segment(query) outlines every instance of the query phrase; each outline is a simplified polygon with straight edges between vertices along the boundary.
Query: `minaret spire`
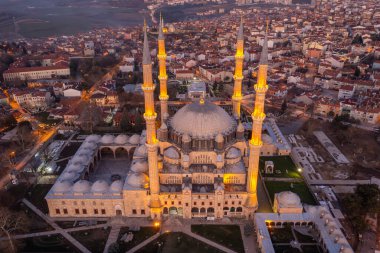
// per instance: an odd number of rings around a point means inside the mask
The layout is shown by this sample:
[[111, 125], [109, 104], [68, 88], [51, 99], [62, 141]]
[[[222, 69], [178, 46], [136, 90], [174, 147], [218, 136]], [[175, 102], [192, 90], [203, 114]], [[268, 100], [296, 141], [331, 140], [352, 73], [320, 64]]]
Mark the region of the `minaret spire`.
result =
[[233, 105], [233, 112], [234, 116], [236, 119], [240, 119], [240, 111], [242, 96], [242, 87], [243, 73], [244, 51], [244, 39], [243, 22], [243, 18], [241, 17], [239, 29], [238, 30], [236, 47], [235, 62], [234, 86], [233, 97], [232, 95]]
[[168, 115], [168, 107], [167, 102], [169, 98], [168, 94], [167, 93], [167, 81], [166, 62], [167, 54], [166, 56], [165, 43], [165, 39], [163, 29], [163, 19], [160, 13], [159, 35], [158, 33], [158, 53], [157, 57], [159, 61], [159, 74], [158, 78], [160, 82], [160, 95], [159, 95], [161, 110], [161, 123], [165, 123], [167, 119]]
[[158, 165], [158, 141], [156, 137], [156, 122], [157, 114], [154, 107], [154, 90], [155, 88], [152, 77], [152, 63], [150, 54], [148, 38], [147, 33], [146, 24], [144, 21], [144, 35], [143, 58], [143, 83], [142, 88], [144, 92], [145, 111], [144, 116], [146, 123], [146, 144], [148, 151], [149, 182], [150, 190], [150, 204], [149, 202], [151, 217], [154, 219], [159, 219], [161, 216], [161, 206], [159, 198], [159, 188]]
[[143, 64], [151, 64], [152, 61], [151, 58], [149, 46], [149, 43], [147, 35], [147, 30], [145, 20], [144, 22], [144, 37], [143, 54]]
[[162, 39], [162, 40], [164, 39], [163, 24], [163, 19], [161, 13], [160, 14], [159, 29], [158, 33], [159, 32], [158, 38], [159, 40]]
[[[259, 66], [257, 83], [254, 87], [256, 93], [254, 109], [252, 116], [253, 123], [252, 126], [252, 134], [251, 138], [249, 142], [249, 160], [247, 178], [247, 191], [248, 195], [247, 200], [245, 205], [248, 212], [252, 212], [256, 210], [258, 206], [257, 193], [257, 185], [259, 165], [259, 160], [262, 143], [261, 137], [262, 133], [262, 125], [264, 120], [266, 116], [264, 110], [265, 95], [268, 88], [267, 81], [268, 59], [267, 38], [267, 30], [266, 32], [263, 48], [261, 55]], [[267, 29], [268, 31], [268, 22], [267, 24]]]

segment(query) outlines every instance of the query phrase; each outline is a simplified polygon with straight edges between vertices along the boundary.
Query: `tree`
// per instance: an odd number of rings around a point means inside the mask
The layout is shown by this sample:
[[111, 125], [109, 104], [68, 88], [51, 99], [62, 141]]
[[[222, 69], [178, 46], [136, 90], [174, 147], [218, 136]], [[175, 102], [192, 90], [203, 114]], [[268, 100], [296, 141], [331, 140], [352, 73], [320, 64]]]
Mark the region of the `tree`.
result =
[[356, 77], [360, 77], [361, 72], [359, 68], [357, 66], [354, 73], [355, 78]]
[[380, 191], [377, 185], [375, 184], [371, 184], [367, 185], [358, 185], [355, 192], [359, 197], [361, 200], [361, 206], [364, 211], [369, 212], [375, 212], [379, 211], [380, 201]]
[[360, 34], [356, 34], [356, 35], [353, 40], [352, 43], [353, 44], [358, 44], [362, 45], [363, 43], [363, 39], [361, 35]]
[[282, 105], [281, 104], [281, 109], [282, 113], [286, 113], [285, 112], [287, 108], [287, 103], [286, 99], [284, 99]]
[[126, 109], [124, 109], [121, 116], [120, 123], [120, 128], [124, 131], [129, 131], [131, 129], [131, 125], [129, 119], [128, 113]]
[[12, 234], [17, 231], [26, 231], [28, 227], [29, 221], [24, 213], [20, 212], [16, 212], [12, 211], [5, 207], [0, 207], [0, 230], [8, 239], [10, 246], [10, 251], [7, 252], [17, 252], [16, 246], [12, 239]]
[[17, 134], [18, 138], [21, 143], [23, 151], [25, 148], [25, 144], [30, 141], [31, 141], [32, 135], [32, 126], [30, 122], [28, 121], [23, 121], [18, 123]]
[[367, 185], [357, 185], [355, 192], [356, 193], [350, 194], [343, 199], [342, 203], [345, 210], [353, 227], [356, 231], [360, 233], [366, 228], [365, 217], [367, 213], [377, 213], [380, 209], [380, 191], [377, 185], [373, 184]]

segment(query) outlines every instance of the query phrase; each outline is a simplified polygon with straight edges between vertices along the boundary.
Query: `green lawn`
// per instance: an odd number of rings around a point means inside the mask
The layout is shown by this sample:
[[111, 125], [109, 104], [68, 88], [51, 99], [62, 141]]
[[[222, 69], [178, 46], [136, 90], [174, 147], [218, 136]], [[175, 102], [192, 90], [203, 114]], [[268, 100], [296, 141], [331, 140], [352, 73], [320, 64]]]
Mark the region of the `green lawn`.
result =
[[[293, 178], [301, 178], [301, 176], [297, 169], [296, 165], [293, 162], [290, 156], [261, 156], [259, 162], [259, 167], [261, 172], [264, 177], [274, 177]], [[264, 173], [265, 165], [265, 161], [273, 161], [274, 165], [274, 173], [272, 174], [268, 174]], [[280, 171], [280, 173], [276, 173], [276, 169]]]
[[[274, 249], [276, 253], [300, 253], [302, 252], [297, 249], [292, 247], [293, 246], [287, 245], [274, 245]], [[317, 252], [309, 251], [305, 251], [303, 252], [312, 253], [319, 253]]]
[[103, 252], [110, 230], [109, 226], [107, 229], [102, 228], [92, 229], [81, 231], [71, 232], [70, 234], [88, 249], [90, 252], [95, 253], [99, 252], [99, 253]]
[[297, 242], [298, 241], [301, 243], [316, 243], [316, 240], [311, 236], [305, 235], [300, 233], [295, 230], [294, 231], [294, 232], [297, 238]]
[[272, 243], [289, 243], [295, 239], [292, 233], [291, 227], [284, 227], [282, 228], [268, 228], [268, 232], [269, 231]]
[[[317, 205], [317, 204], [312, 194], [307, 186], [304, 182], [298, 182], [290, 183], [292, 182], [274, 181], [265, 181], [265, 186], [267, 189], [273, 204], [273, 202], [275, 193], [277, 193], [285, 191], [291, 191], [297, 194], [301, 198], [301, 202], [306, 204], [313, 205]], [[293, 185], [293, 188], [290, 186]]]
[[237, 252], [244, 252], [244, 247], [243, 242], [241, 236], [240, 227], [236, 225], [192, 225], [191, 228], [192, 232], [211, 240], [233, 250]]
[[117, 242], [119, 243], [120, 248], [120, 252], [125, 252], [139, 244], [151, 237], [158, 232], [159, 232], [157, 228], [151, 227], [141, 227], [140, 230], [135, 232], [133, 230], [132, 232], [134, 236], [132, 241], [128, 242], [126, 242], [120, 241], [123, 235], [129, 232], [129, 228], [127, 227], [123, 227], [120, 231]]
[[32, 203], [39, 209], [44, 213], [48, 213], [48, 209], [47, 204], [44, 198], [53, 185], [51, 184], [37, 184], [29, 189], [26, 194], [26, 198]]
[[[197, 240], [196, 239], [185, 234], [176, 232], [170, 233], [165, 233], [158, 238], [141, 249], [136, 252], [139, 253], [153, 253], [157, 252], [164, 253], [221, 253], [223, 252], [209, 245]], [[161, 246], [158, 245], [160, 242]]]
[[[64, 238], [59, 233], [55, 235], [38, 237], [34, 237], [23, 239], [15, 240], [17, 245], [19, 245], [19, 250], [16, 252], [53, 252], [57, 253], [66, 252], [80, 252]], [[1, 251], [3, 252], [11, 252], [9, 251]], [[1, 250], [1, 246], [0, 249]]]

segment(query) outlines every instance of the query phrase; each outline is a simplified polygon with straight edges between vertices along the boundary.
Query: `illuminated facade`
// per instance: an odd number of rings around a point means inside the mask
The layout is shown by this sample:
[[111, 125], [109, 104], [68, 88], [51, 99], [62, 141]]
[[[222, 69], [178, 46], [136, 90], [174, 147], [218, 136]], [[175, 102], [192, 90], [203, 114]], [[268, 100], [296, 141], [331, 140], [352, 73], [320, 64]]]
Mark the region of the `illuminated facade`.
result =
[[[150, 217], [156, 220], [169, 215], [177, 215], [184, 218], [203, 217], [240, 217], [251, 218], [258, 206], [256, 191], [257, 186], [259, 155], [288, 155], [290, 151], [285, 138], [281, 139], [278, 135], [279, 130], [274, 122], [263, 123], [264, 117], [264, 100], [267, 87], [266, 80], [267, 64], [267, 47], [265, 42], [260, 62], [258, 83], [254, 86], [257, 92], [253, 119], [252, 139], [248, 141], [244, 135], [245, 130], [241, 122], [227, 113], [224, 109], [201, 97], [184, 106], [172, 116], [162, 118], [160, 129], [156, 129], [157, 114], [154, 105], [154, 85], [152, 77], [152, 63], [146, 30], [144, 33], [143, 66], [143, 83], [142, 88], [144, 92], [146, 129], [141, 136], [111, 135], [98, 136], [94, 135], [88, 136], [56, 182], [46, 197], [48, 203], [50, 216], [57, 217], [79, 216], [84, 217], [106, 217], [120, 215], [130, 217]], [[165, 61], [166, 57], [161, 24], [158, 40], [158, 49], [161, 110], [161, 115], [167, 115], [167, 103], [166, 84], [167, 79]], [[239, 30], [238, 39], [234, 98], [241, 98], [243, 40], [241, 23]], [[127, 153], [127, 160], [117, 172], [111, 172], [106, 176], [98, 165], [104, 159], [111, 163], [113, 158], [118, 156], [120, 152]], [[234, 113], [240, 116], [240, 104], [235, 104]], [[118, 169], [114, 166], [107, 165], [107, 169]]]

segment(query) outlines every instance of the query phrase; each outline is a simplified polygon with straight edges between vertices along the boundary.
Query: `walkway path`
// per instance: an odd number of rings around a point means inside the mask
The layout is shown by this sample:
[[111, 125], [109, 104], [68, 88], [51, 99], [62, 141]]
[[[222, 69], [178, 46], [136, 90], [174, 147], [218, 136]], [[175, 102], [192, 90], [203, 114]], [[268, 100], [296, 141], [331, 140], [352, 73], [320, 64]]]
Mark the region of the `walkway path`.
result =
[[24, 199], [21, 201], [27, 206], [34, 212], [38, 215], [46, 222], [61, 234], [71, 243], [79, 250], [84, 253], [92, 253], [75, 239], [67, 232], [61, 228], [49, 217], [44, 214], [30, 202], [28, 200]]
[[156, 234], [139, 244], [134, 247], [128, 251], [126, 252], [129, 253], [133, 253], [144, 247], [151, 242], [158, 238], [161, 235], [158, 233]]
[[[102, 228], [105, 226], [107, 226], [107, 224], [97, 224], [99, 225], [87, 226], [83, 226], [72, 228], [62, 229], [47, 231], [31, 233], [27, 234], [23, 234], [12, 236], [13, 239], [22, 239], [26, 238], [44, 236], [51, 235], [61, 233], [62, 231], [69, 232], [69, 233], [72, 232], [86, 230], [101, 228]], [[9, 239], [6, 237], [2, 237], [1, 236], [0, 241], [7, 240]]]
[[104, 249], [103, 253], [107, 253], [108, 251], [109, 246], [113, 243], [117, 241], [118, 237], [121, 227], [119, 226], [113, 226], [110, 232]]
[[257, 251], [257, 247], [256, 243], [257, 241], [254, 235], [256, 234], [254, 233], [251, 234], [253, 235], [247, 236], [244, 233], [244, 226], [242, 223], [240, 226], [241, 236], [243, 241], [244, 247], [245, 252], [248, 253], [256, 253]]

